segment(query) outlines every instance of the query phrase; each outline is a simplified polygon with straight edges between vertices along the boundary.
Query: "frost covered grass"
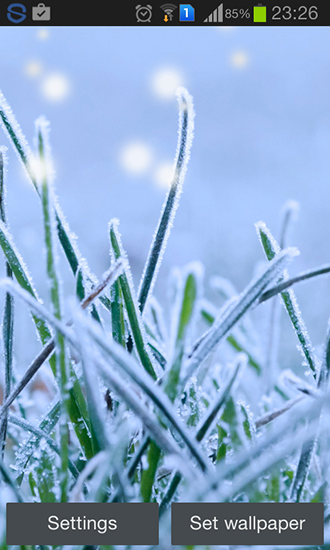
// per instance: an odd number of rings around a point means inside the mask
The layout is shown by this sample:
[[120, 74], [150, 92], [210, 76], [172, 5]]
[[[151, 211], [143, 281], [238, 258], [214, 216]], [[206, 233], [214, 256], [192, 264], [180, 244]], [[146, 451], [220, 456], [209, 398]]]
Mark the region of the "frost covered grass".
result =
[[[44, 271], [48, 281], [50, 309], [44, 306], [9, 228], [5, 202], [7, 173], [6, 148], [0, 148], [0, 242], [7, 276], [0, 281], [4, 299], [1, 372], [2, 404], [0, 411], [0, 548], [5, 548], [5, 505], [7, 501], [31, 502], [159, 502], [160, 517], [160, 547], [169, 548], [169, 512], [171, 501], [325, 502], [326, 521], [330, 518], [328, 481], [329, 473], [329, 405], [330, 331], [325, 335], [322, 355], [315, 352], [293, 289], [294, 285], [330, 272], [329, 264], [289, 278], [288, 270], [299, 251], [284, 245], [296, 205], [287, 204], [278, 244], [263, 221], [255, 225], [266, 260], [240, 294], [226, 278], [212, 277], [213, 299], [207, 298], [203, 267], [198, 261], [181, 268], [173, 266], [165, 309], [157, 300], [157, 277], [179, 203], [193, 139], [194, 121], [193, 100], [184, 88], [179, 88], [179, 134], [173, 181], [166, 198], [138, 286], [134, 280], [116, 218], [109, 222], [109, 269], [98, 282], [81, 255], [55, 195], [48, 121], [40, 117], [36, 122], [35, 151], [31, 150], [6, 100], [0, 95], [1, 123], [39, 198], [43, 215]], [[300, 372], [282, 371], [278, 362], [279, 300], [283, 304], [297, 338], [302, 356]], [[15, 327], [15, 308], [29, 308], [41, 351], [29, 364], [16, 373], [15, 350], [21, 343]], [[37, 422], [31, 414], [36, 396], [34, 383], [39, 380], [51, 402]], [[72, 296], [64, 296], [58, 257], [63, 252], [72, 271]], [[261, 325], [269, 315], [267, 344], [262, 344]]]

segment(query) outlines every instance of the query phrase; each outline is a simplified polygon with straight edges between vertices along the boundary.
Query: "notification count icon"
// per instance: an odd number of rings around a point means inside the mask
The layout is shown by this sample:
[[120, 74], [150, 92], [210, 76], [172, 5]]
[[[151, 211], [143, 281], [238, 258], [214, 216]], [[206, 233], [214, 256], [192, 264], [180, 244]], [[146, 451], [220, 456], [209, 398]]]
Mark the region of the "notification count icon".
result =
[[152, 13], [152, 6], [150, 5], [141, 6], [143, 5], [138, 5], [134, 8], [136, 9], [136, 14], [137, 22], [145, 23], [147, 22], [151, 23]]
[[17, 24], [23, 22], [26, 18], [26, 13], [27, 9], [26, 8], [23, 4], [19, 3], [13, 3], [7, 6], [7, 17], [10, 22]]
[[193, 7], [189, 4], [183, 4], [185, 5], [180, 5], [180, 22], [191, 22], [195, 21], [195, 11]]

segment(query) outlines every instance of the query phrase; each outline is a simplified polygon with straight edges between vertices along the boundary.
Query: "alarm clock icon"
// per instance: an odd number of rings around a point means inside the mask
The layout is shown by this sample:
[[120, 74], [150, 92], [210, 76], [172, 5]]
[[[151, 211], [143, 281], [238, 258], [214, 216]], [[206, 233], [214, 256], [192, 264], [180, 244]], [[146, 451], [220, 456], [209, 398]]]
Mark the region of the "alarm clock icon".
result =
[[137, 22], [143, 22], [141, 23], [151, 22], [152, 14], [152, 6], [150, 5], [143, 6], [139, 5], [137, 5], [135, 9], [136, 9], [136, 14]]

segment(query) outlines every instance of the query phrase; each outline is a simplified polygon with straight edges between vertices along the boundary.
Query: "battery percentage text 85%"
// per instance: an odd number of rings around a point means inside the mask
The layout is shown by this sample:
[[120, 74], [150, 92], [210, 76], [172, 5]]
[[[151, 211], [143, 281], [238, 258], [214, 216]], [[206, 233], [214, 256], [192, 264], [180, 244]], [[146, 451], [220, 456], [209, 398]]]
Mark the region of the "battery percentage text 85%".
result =
[[250, 18], [251, 15], [249, 9], [239, 8], [241, 9], [235, 8], [232, 9], [228, 8], [226, 9], [225, 10], [225, 18], [230, 19], [235, 19], [239, 18], [242, 19], [246, 18]]

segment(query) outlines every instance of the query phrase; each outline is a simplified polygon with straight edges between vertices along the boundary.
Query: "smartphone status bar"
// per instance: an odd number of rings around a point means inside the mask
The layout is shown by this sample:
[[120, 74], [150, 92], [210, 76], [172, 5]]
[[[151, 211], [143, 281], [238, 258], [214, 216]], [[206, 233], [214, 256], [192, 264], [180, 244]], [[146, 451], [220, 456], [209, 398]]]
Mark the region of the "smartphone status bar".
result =
[[195, 2], [191, 4], [154, 3], [150, 0], [138, 0], [118, 3], [113, 10], [107, 2], [98, 2], [93, 5], [88, 3], [80, 4], [78, 9], [75, 2], [65, 2], [61, 0], [51, 0], [46, 3], [38, 3], [29, 1], [19, 2], [3, 2], [0, 11], [0, 26], [7, 26], [138, 26], [142, 27], [157, 26], [169, 27], [174, 26], [287, 26], [330, 26], [330, 18], [324, 4], [317, 4], [312, 1], [291, 2], [283, 5], [283, 1], [270, 3], [255, 3], [244, 0], [233, 0], [222, 2]]

